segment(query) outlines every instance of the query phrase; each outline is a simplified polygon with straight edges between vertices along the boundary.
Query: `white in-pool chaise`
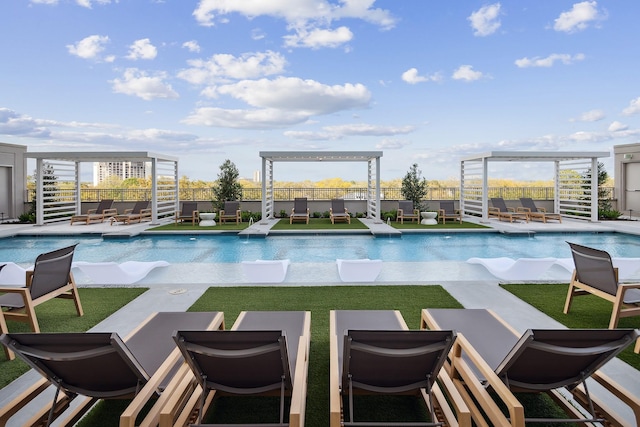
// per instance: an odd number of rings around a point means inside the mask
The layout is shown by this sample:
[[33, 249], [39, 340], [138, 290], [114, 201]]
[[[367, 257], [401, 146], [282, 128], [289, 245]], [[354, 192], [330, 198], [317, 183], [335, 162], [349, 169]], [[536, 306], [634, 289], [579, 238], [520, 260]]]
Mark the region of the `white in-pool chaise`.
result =
[[127, 261], [120, 264], [113, 262], [96, 262], [98, 263], [78, 261], [73, 263], [73, 267], [77, 268], [90, 278], [94, 284], [124, 285], [136, 283], [146, 277], [155, 268], [168, 266], [169, 262], [163, 261], [142, 262], [140, 261]]
[[502, 280], [520, 281], [521, 280], [533, 280], [537, 279], [541, 276], [556, 262], [556, 258], [549, 257], [541, 258], [519, 258], [515, 260], [507, 257], [489, 258], [482, 258], [473, 257], [466, 261], [471, 264], [478, 264], [482, 265], [494, 276]]
[[243, 271], [249, 282], [256, 283], [279, 283], [284, 281], [290, 264], [290, 259], [278, 260], [263, 260], [259, 259], [255, 261], [243, 261], [242, 264]]
[[378, 259], [374, 260], [368, 259], [337, 259], [336, 261], [339, 275], [341, 280], [344, 282], [374, 282], [381, 271], [382, 267], [382, 260]]

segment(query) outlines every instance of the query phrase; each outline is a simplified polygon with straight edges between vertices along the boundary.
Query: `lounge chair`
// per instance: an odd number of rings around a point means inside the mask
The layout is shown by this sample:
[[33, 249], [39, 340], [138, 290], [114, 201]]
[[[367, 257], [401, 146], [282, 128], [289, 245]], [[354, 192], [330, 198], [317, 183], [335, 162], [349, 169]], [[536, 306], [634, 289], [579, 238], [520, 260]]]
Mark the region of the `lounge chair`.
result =
[[531, 280], [537, 279], [542, 275], [557, 261], [556, 258], [547, 257], [543, 258], [519, 258], [515, 260], [507, 257], [489, 258], [484, 258], [472, 257], [466, 261], [471, 264], [478, 264], [482, 265], [494, 276], [502, 280], [514, 281]]
[[[400, 312], [393, 310], [331, 310], [330, 317], [330, 427], [366, 425], [423, 426], [435, 425], [470, 426], [470, 415], [450, 379], [445, 375], [440, 374], [440, 370], [455, 339], [454, 331], [409, 331]], [[386, 419], [359, 423], [353, 419], [354, 394], [380, 394], [384, 395], [415, 394], [422, 398], [431, 416], [430, 422], [412, 423], [392, 422], [388, 424]], [[343, 405], [349, 406], [344, 410]], [[432, 334], [423, 332], [437, 332]]]
[[279, 283], [284, 281], [290, 264], [290, 259], [278, 260], [261, 260], [259, 259], [255, 261], [242, 261], [242, 267], [245, 275], [250, 283]]
[[103, 222], [107, 218], [114, 215], [117, 215], [117, 209], [113, 208], [112, 207], [114, 200], [112, 199], [102, 199], [98, 205], [96, 209], [89, 209], [86, 214], [82, 215], [75, 215], [71, 217], [70, 224], [71, 226], [75, 222], [81, 222], [87, 224], [98, 221]]
[[344, 282], [374, 282], [382, 269], [382, 260], [378, 259], [374, 260], [368, 259], [356, 259], [352, 260], [344, 259], [337, 259], [336, 262], [340, 279]]
[[348, 213], [348, 209], [344, 206], [344, 199], [331, 199], [331, 205], [329, 213], [330, 213], [330, 219], [333, 225], [336, 222], [346, 222], [350, 224], [351, 215]]
[[241, 210], [239, 206], [239, 202], [235, 201], [225, 201], [223, 209], [221, 209], [218, 216], [220, 223], [225, 223], [229, 221], [238, 223], [239, 225], [242, 221]]
[[497, 217], [500, 221], [505, 220], [509, 220], [509, 222], [517, 221], [522, 220], [529, 222], [529, 218], [525, 212], [516, 212], [516, 208], [508, 208], [505, 203], [503, 198], [491, 198], [492, 207], [489, 207], [488, 212], [488, 217]]
[[177, 224], [180, 222], [190, 222], [193, 226], [199, 222], [199, 217], [198, 206], [197, 202], [183, 202], [181, 211], [175, 211], [175, 223]]
[[133, 261], [127, 261], [119, 264], [115, 262], [100, 262], [96, 263], [79, 261], [73, 263], [73, 268], [77, 268], [84, 274], [90, 278], [93, 284], [115, 285], [132, 284], [141, 280], [147, 276], [154, 268], [165, 267], [170, 264], [165, 261], [153, 261], [149, 262]]
[[134, 208], [126, 209], [123, 214], [116, 215], [111, 218], [111, 225], [121, 222], [128, 225], [135, 222], [150, 221], [151, 219], [151, 208], [149, 208], [149, 201], [139, 201], [135, 203]]
[[616, 328], [620, 317], [640, 316], [640, 283], [628, 284], [619, 284], [617, 272], [613, 265], [610, 255], [605, 251], [587, 247], [568, 242], [570, 247], [575, 267], [568, 290], [563, 312], [568, 314], [574, 297], [583, 295], [592, 294], [604, 299], [613, 303], [613, 307], [609, 325], [609, 328]]
[[[170, 391], [174, 396], [184, 396], [185, 404], [181, 406], [183, 411], [176, 417], [177, 421], [174, 425], [185, 425], [189, 419], [198, 419], [194, 425], [202, 422], [214, 398], [223, 395], [239, 396], [256, 395], [280, 396], [280, 414], [255, 414], [263, 422], [270, 418], [275, 419], [269, 424], [250, 424], [257, 425], [301, 427], [304, 423], [306, 402], [307, 376], [309, 365], [310, 331], [311, 313], [302, 311], [278, 312], [262, 311], [241, 312], [231, 331], [213, 331], [209, 332], [178, 330], [173, 337], [195, 377], [196, 387], [190, 386], [191, 393], [180, 388]], [[173, 418], [171, 407], [161, 412], [160, 422], [163, 426], [166, 418]], [[286, 396], [291, 396], [287, 418], [285, 401]], [[244, 412], [252, 410], [248, 406]], [[209, 416], [216, 417], [215, 412]]]
[[440, 207], [438, 216], [438, 220], [442, 220], [442, 223], [445, 224], [447, 220], [457, 220], [461, 225], [462, 221], [462, 215], [460, 211], [455, 208], [454, 201], [440, 201]]
[[[488, 309], [424, 309], [422, 313], [421, 327], [434, 330], [451, 328], [459, 333], [445, 368], [468, 406], [477, 425], [525, 427], [525, 422], [549, 424], [557, 420], [545, 418], [526, 419], [523, 404], [514, 396], [512, 392], [535, 393], [546, 393], [562, 408], [570, 419], [580, 423], [601, 423], [605, 425], [627, 425], [616, 412], [612, 410], [595, 395], [590, 395], [586, 383], [586, 379], [594, 379], [633, 411], [636, 421], [640, 423], [640, 399], [624, 389], [598, 370], [603, 365], [636, 340], [639, 334], [638, 330], [628, 329], [623, 330], [591, 329], [528, 330], [521, 336], [505, 322]], [[494, 397], [502, 402], [499, 406], [495, 401]], [[501, 410], [501, 406], [506, 408], [507, 415]], [[570, 393], [573, 399], [566, 397]]]
[[[31, 402], [51, 402], [35, 411], [31, 404], [25, 408], [31, 417], [26, 425], [48, 425], [57, 418], [56, 425], [67, 426], [73, 425], [97, 400], [106, 398], [133, 399], [121, 416], [120, 426], [133, 426], [137, 416], [150, 399], [161, 396], [140, 425], [150, 425], [149, 420], [157, 419], [160, 410], [168, 396], [161, 395], [163, 390], [186, 374], [178, 369], [182, 362], [182, 358], [173, 341], [172, 334], [176, 329], [189, 329], [208, 330], [224, 328], [224, 317], [222, 312], [160, 312], [151, 315], [123, 340], [117, 333], [108, 332], [25, 334], [5, 334], [0, 337], [0, 341], [12, 350], [31, 367], [44, 377], [0, 410], [0, 425], [4, 425], [13, 415]], [[55, 396], [48, 392], [49, 385], [56, 388]], [[69, 410], [65, 411], [77, 397], [81, 397]]]
[[294, 222], [300, 222], [304, 221], [308, 225], [310, 216], [309, 209], [307, 205], [307, 198], [294, 198], [294, 206], [292, 209], [290, 216], [290, 225]]
[[403, 224], [405, 219], [410, 220], [411, 222], [415, 221], [418, 222], [420, 218], [420, 214], [419, 209], [414, 209], [413, 202], [411, 201], [398, 201], [398, 207], [396, 217], [396, 222], [400, 221], [401, 224]]
[[4, 316], [8, 319], [29, 323], [32, 331], [39, 332], [40, 330], [35, 311], [36, 306], [54, 298], [73, 299], [78, 316], [83, 316], [83, 311], [77, 288], [71, 270], [73, 256], [76, 245], [67, 247], [39, 255], [36, 259], [33, 270], [27, 270], [25, 280], [26, 286], [14, 287], [2, 287], [4, 295], [0, 295], [0, 309], [6, 309]]
[[522, 206], [518, 210], [527, 214], [529, 220], [540, 220], [545, 223], [549, 220], [556, 220], [562, 223], [562, 218], [560, 214], [556, 213], [548, 213], [545, 208], [537, 208], [534, 202], [531, 198], [520, 198]]

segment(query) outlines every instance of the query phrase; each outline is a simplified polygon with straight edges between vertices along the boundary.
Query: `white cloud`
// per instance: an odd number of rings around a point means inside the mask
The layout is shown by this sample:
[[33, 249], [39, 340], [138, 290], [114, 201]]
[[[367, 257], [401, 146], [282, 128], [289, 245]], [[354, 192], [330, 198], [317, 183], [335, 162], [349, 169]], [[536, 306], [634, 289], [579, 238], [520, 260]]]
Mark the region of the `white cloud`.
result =
[[57, 5], [59, 1], [60, 0], [30, 0], [31, 3], [36, 4]]
[[126, 58], [133, 60], [144, 59], [150, 60], [153, 59], [157, 56], [157, 48], [151, 43], [149, 38], [142, 39], [136, 40], [133, 44], [129, 46], [129, 53]]
[[474, 31], [474, 36], [485, 36], [490, 35], [497, 31], [501, 25], [499, 18], [501, 6], [499, 2], [494, 4], [481, 7], [478, 11], [473, 12], [467, 19], [469, 20]]
[[342, 0], [338, 2], [330, 2], [326, 0], [271, 0], [267, 1], [259, 0], [234, 1], [222, 0], [200, 0], [193, 14], [199, 24], [205, 26], [214, 26], [214, 21], [221, 22], [228, 22], [227, 16], [233, 14], [240, 14], [250, 19], [260, 16], [269, 16], [286, 21], [287, 28], [294, 33], [284, 37], [284, 44], [289, 47], [303, 47], [316, 49], [322, 47], [337, 47], [347, 42], [353, 38], [353, 34], [349, 28], [342, 26], [336, 29], [331, 28], [332, 22], [344, 19], [357, 19], [372, 23], [385, 30], [393, 28], [398, 20], [387, 10], [373, 7], [375, 0]]
[[440, 73], [435, 73], [431, 75], [425, 76], [419, 75], [417, 68], [411, 68], [403, 73], [401, 77], [404, 82], [411, 84], [416, 84], [422, 82], [431, 81], [438, 82], [442, 80], [442, 77]]
[[614, 121], [609, 125], [608, 130], [608, 131], [613, 132], [625, 131], [629, 129], [628, 125], [626, 125], [618, 121]]
[[271, 0], [267, 1], [259, 0], [231, 1], [225, 0], [201, 0], [192, 14], [199, 23], [205, 26], [212, 26], [216, 15], [223, 16], [236, 13], [252, 18], [259, 16], [270, 16], [286, 20], [290, 24], [297, 25], [310, 22], [329, 23], [333, 20], [347, 18], [360, 19], [377, 25], [385, 29], [393, 28], [397, 20], [387, 10], [371, 8], [375, 0], [343, 0], [338, 3], [334, 3], [324, 0]]
[[570, 11], [562, 12], [558, 18], [554, 21], [554, 30], [563, 32], [572, 33], [586, 29], [591, 23], [605, 18], [604, 14], [599, 14], [596, 1], [584, 1], [579, 3], [575, 3]]
[[217, 92], [243, 101], [252, 106], [262, 108], [272, 108], [288, 111], [303, 111], [310, 115], [329, 114], [343, 110], [368, 107], [371, 96], [369, 91], [363, 84], [325, 85], [313, 80], [304, 80], [297, 78], [279, 77], [275, 79], [246, 80], [233, 84], [218, 86]]
[[296, 112], [273, 109], [256, 109], [252, 110], [240, 109], [225, 109], [214, 107], [201, 107], [182, 121], [184, 124], [243, 129], [266, 129], [282, 127], [298, 124], [307, 120], [309, 115], [302, 112]]
[[72, 45], [67, 45], [68, 52], [73, 55], [85, 59], [99, 59], [99, 54], [104, 51], [105, 45], [110, 41], [108, 36], [93, 35], [87, 37]]
[[286, 59], [279, 53], [271, 51], [264, 52], [246, 53], [238, 57], [228, 54], [220, 54], [214, 55], [208, 60], [191, 60], [187, 62], [191, 68], [183, 70], [178, 73], [178, 77], [196, 85], [211, 84], [223, 81], [255, 78], [282, 73], [286, 65]]
[[452, 74], [452, 78], [455, 80], [474, 81], [478, 80], [484, 77], [482, 72], [474, 71], [472, 65], [462, 65]]
[[303, 47], [315, 49], [325, 47], [329, 47], [333, 48], [338, 47], [352, 40], [354, 34], [346, 27], [342, 26], [334, 30], [314, 28], [310, 30], [304, 29], [297, 29], [295, 35], [289, 35], [284, 37], [285, 45], [287, 47]]
[[630, 103], [628, 107], [623, 110], [623, 114], [627, 116], [636, 114], [640, 113], [640, 97], [633, 99]]
[[309, 141], [316, 141], [335, 140], [341, 137], [338, 135], [326, 132], [299, 131], [286, 131], [282, 134], [285, 136], [293, 139]]
[[578, 118], [570, 120], [573, 121], [588, 122], [592, 122], [599, 121], [605, 118], [605, 114], [603, 110], [594, 109], [596, 110], [592, 110], [582, 113]]
[[189, 40], [191, 41], [184, 42], [181, 46], [187, 49], [191, 52], [200, 52], [201, 49], [197, 41], [193, 40]]
[[386, 139], [386, 138], [376, 145], [375, 149], [386, 150], [394, 150], [401, 149], [411, 144], [409, 141], [394, 139]]
[[[92, 3], [105, 4], [110, 4], [112, 0], [76, 0], [76, 3], [80, 6], [91, 9], [92, 7]], [[117, 3], [118, 0], [116, 0]]]
[[170, 84], [166, 84], [163, 80], [167, 77], [165, 73], [159, 73], [154, 76], [150, 76], [145, 72], [132, 67], [124, 71], [123, 79], [115, 79], [111, 82], [113, 91], [119, 93], [136, 96], [145, 100], [149, 100], [161, 98], [179, 98], [178, 93], [173, 90]]
[[183, 123], [236, 128], [262, 129], [282, 127], [305, 122], [314, 115], [325, 115], [345, 110], [368, 107], [371, 95], [367, 88], [360, 84], [351, 84], [328, 86], [312, 80], [280, 77], [275, 79], [245, 80], [236, 83], [215, 87], [216, 95], [226, 95], [246, 103], [255, 109], [225, 109], [213, 107], [201, 107], [183, 121]]
[[349, 124], [345, 125], [329, 126], [323, 128], [327, 131], [343, 136], [351, 136], [355, 135], [364, 136], [385, 136], [403, 134], [407, 134], [415, 131], [415, 127], [411, 126], [394, 127], [392, 126], [384, 126], [368, 124]]
[[566, 65], [574, 64], [574, 62], [581, 61], [585, 59], [585, 55], [581, 53], [573, 55], [567, 54], [552, 54], [544, 58], [540, 57], [526, 58], [522, 58], [515, 61], [515, 65], [520, 68], [539, 67], [550, 67], [554, 65], [554, 63], [559, 61]]

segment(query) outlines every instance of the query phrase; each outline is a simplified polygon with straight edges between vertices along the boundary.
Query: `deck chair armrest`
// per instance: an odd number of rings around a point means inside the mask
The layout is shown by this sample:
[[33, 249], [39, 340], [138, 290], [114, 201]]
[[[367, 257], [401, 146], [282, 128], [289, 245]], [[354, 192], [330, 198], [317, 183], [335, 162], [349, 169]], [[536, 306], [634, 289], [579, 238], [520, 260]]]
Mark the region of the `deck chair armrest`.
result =
[[131, 214], [133, 212], [133, 208], [127, 208], [129, 209], [125, 209], [123, 214]]
[[547, 213], [546, 208], [542, 207], [540, 207], [536, 209], [538, 210], [538, 211], [542, 213]]
[[496, 207], [488, 207], [488, 212], [491, 213], [493, 212], [498, 213], [500, 212], [500, 209]]
[[531, 213], [531, 209], [526, 207], [517, 207], [516, 210], [516, 212], [525, 213]]
[[625, 292], [630, 289], [640, 289], [640, 283], [620, 283], [618, 286], [620, 290]]
[[507, 207], [507, 212], [516, 213], [516, 209], [512, 207]]
[[96, 214], [97, 212], [97, 208], [92, 208], [94, 209], [88, 209], [87, 211], [87, 215]]
[[[475, 372], [467, 362], [467, 360], [481, 373], [495, 394], [502, 402], [506, 408], [512, 425], [524, 425], [524, 407], [484, 360], [476, 350], [462, 334], [458, 333], [457, 338], [450, 353], [452, 374], [454, 379], [460, 377], [475, 399], [481, 406], [495, 425], [509, 424], [501, 410], [487, 390], [477, 377]], [[464, 353], [468, 358], [462, 358]]]
[[22, 287], [6, 287], [2, 286], [1, 288], [0, 286], [0, 292], [5, 293], [7, 293], [22, 294], [22, 298], [26, 306], [28, 304], [27, 303], [30, 298], [30, 294], [28, 286]]
[[[438, 383], [434, 385], [433, 392], [437, 400], [442, 400], [440, 407], [448, 420], [457, 420], [459, 427], [469, 427], [472, 425], [471, 418], [471, 413], [467, 405], [455, 386], [452, 380], [448, 375], [444, 368], [443, 368], [438, 375]], [[448, 414], [452, 409], [455, 413]]]
[[105, 209], [103, 212], [104, 215], [117, 215], [117, 208], [108, 208], [110, 209]]
[[293, 387], [291, 396], [290, 411], [290, 427], [300, 427], [304, 425], [304, 421], [306, 409], [307, 383], [309, 360], [310, 340], [308, 336], [301, 336], [298, 345], [296, 364], [296, 370], [293, 379]]
[[438, 212], [439, 216], [445, 216], [445, 210], [443, 209], [439, 209]]

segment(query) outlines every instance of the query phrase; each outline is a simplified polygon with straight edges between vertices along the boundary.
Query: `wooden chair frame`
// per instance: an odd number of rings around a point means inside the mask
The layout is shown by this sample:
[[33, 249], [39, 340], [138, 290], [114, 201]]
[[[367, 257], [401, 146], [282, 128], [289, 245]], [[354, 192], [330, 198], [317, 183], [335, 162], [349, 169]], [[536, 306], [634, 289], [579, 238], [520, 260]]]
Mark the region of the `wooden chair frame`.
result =
[[[620, 318], [638, 316], [640, 316], [640, 303], [627, 304], [624, 302], [626, 293], [633, 289], [640, 289], [640, 283], [618, 283], [618, 269], [614, 267], [609, 254], [604, 251], [583, 247], [588, 251], [594, 251], [601, 254], [599, 259], [604, 262], [608, 259], [610, 270], [603, 273], [610, 273], [609, 279], [617, 284], [615, 294], [607, 292], [594, 286], [581, 282], [578, 278], [578, 270], [574, 269], [567, 293], [563, 313], [568, 315], [574, 298], [578, 296], [589, 295], [594, 295], [613, 303], [612, 312], [608, 327], [612, 329], [616, 328]], [[577, 247], [571, 251], [580, 250], [580, 245], [569, 244], [575, 247]], [[582, 256], [574, 253], [573, 256]]]
[[[399, 201], [399, 206], [397, 210], [396, 217], [396, 222], [403, 224], [405, 219], [413, 221], [419, 222], [420, 218], [420, 213], [419, 209], [413, 208], [413, 202], [409, 201]], [[409, 203], [412, 206], [409, 209]]]
[[[220, 223], [225, 223], [230, 221], [239, 224], [242, 222], [241, 210], [238, 202], [225, 202], [224, 208], [220, 210], [218, 216]], [[236, 203], [238, 207], [235, 209], [233, 209], [233, 205], [235, 205]]]
[[183, 202], [182, 209], [175, 212], [175, 224], [182, 222], [189, 221], [194, 225], [199, 222], [199, 212], [197, 208], [197, 202]]

